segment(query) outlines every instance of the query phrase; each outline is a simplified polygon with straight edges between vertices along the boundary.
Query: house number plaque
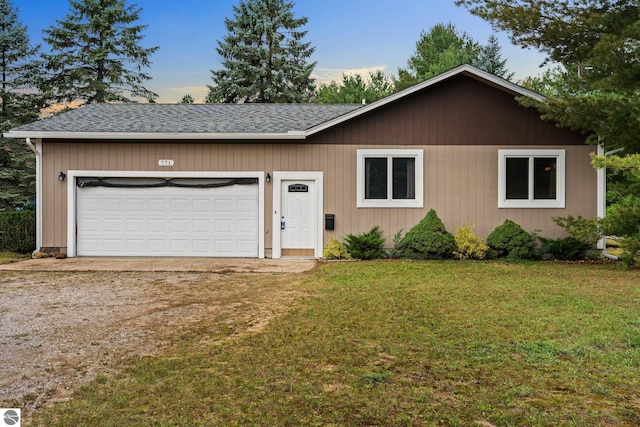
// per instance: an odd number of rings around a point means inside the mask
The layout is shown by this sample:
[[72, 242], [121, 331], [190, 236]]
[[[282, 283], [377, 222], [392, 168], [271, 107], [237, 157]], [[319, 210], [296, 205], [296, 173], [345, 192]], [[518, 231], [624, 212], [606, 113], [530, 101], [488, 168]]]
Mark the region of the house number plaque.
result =
[[174, 160], [170, 159], [162, 159], [158, 160], [158, 166], [162, 166], [167, 167], [174, 166]]

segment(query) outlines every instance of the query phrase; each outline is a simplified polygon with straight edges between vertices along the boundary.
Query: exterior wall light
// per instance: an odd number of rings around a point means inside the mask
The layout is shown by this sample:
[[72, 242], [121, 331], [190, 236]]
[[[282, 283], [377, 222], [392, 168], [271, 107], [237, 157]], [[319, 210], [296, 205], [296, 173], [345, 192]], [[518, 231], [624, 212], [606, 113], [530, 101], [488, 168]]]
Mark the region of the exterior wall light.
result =
[[271, 182], [271, 176], [268, 172], [266, 175], [266, 181], [267, 183]]
[[66, 179], [66, 175], [65, 173], [61, 171], [58, 177], [58, 180], [62, 182], [63, 181]]

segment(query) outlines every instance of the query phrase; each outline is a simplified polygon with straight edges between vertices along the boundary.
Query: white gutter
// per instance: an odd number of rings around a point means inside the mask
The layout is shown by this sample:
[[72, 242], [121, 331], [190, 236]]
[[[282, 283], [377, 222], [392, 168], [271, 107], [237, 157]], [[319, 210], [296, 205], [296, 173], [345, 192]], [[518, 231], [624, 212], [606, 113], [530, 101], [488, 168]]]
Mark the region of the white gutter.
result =
[[35, 147], [31, 141], [31, 138], [26, 137], [26, 143], [31, 150], [35, 154], [36, 166], [36, 204], [35, 202], [36, 210], [36, 240], [35, 245], [36, 247], [34, 252], [40, 251], [42, 247], [42, 199], [43, 201], [42, 192], [42, 174], [41, 149], [41, 142], [37, 141]]
[[[606, 167], [602, 167], [597, 170], [598, 191], [597, 192], [597, 214], [598, 218], [605, 218], [606, 214]], [[606, 250], [606, 237], [603, 237], [598, 241], [597, 248], [602, 250], [603, 256], [609, 259], [618, 260], [618, 257], [607, 253]], [[598, 156], [602, 156], [607, 157], [623, 150], [624, 148], [619, 148], [606, 152], [603, 145], [598, 145], [597, 152]]]

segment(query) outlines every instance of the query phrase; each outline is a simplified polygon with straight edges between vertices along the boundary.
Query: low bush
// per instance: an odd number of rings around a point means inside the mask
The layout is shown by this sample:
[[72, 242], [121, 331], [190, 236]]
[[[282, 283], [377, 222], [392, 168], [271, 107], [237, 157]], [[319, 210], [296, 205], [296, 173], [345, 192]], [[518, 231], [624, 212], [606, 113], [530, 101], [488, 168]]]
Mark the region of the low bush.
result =
[[553, 258], [560, 260], [577, 260], [584, 259], [585, 251], [591, 248], [592, 245], [573, 237], [569, 237], [556, 239], [548, 239], [540, 237], [541, 245], [541, 254], [549, 254], [553, 256]]
[[602, 225], [598, 219], [586, 219], [580, 216], [576, 217], [570, 216], [565, 217], [554, 217], [552, 218], [555, 223], [566, 230], [570, 236], [580, 241], [592, 244], [594, 244], [601, 238], [602, 232]]
[[398, 252], [402, 258], [415, 259], [447, 259], [452, 257], [456, 249], [455, 239], [451, 233], [447, 232], [444, 225], [433, 209], [431, 209], [424, 218], [407, 233], [398, 245]]
[[469, 259], [485, 259], [488, 248], [488, 245], [473, 233], [473, 225], [464, 225], [456, 229], [454, 236], [457, 248], [454, 255], [460, 260]]
[[396, 259], [400, 257], [401, 255], [400, 251], [399, 250], [399, 245], [402, 239], [402, 229], [401, 229], [396, 233], [394, 234], [393, 241], [393, 248], [389, 249], [387, 254], [388, 258], [392, 259]]
[[385, 253], [384, 246], [385, 240], [382, 236], [382, 232], [380, 231], [378, 226], [374, 226], [370, 231], [356, 235], [352, 234], [348, 234], [345, 238], [347, 252], [352, 258], [366, 260], [381, 258]]
[[637, 262], [640, 257], [640, 197], [635, 195], [628, 195], [607, 208], [607, 214], [605, 218], [593, 219], [585, 219], [581, 217], [554, 217], [554, 221], [566, 230], [571, 236], [583, 241], [591, 243], [604, 236], [613, 235], [620, 238], [620, 247], [623, 253], [619, 256], [621, 269], [631, 269]]
[[495, 228], [490, 234], [487, 239], [487, 243], [490, 249], [494, 252], [496, 257], [504, 257], [510, 259], [534, 259], [536, 255], [535, 247], [533, 237], [514, 222], [508, 219], [502, 224]]
[[326, 259], [337, 259], [337, 260], [350, 258], [346, 245], [331, 236], [323, 252], [323, 257]]
[[31, 210], [24, 210], [22, 211], [8, 211], [0, 212], [0, 251], [6, 251], [18, 253], [27, 253], [32, 252], [35, 248], [35, 212]]

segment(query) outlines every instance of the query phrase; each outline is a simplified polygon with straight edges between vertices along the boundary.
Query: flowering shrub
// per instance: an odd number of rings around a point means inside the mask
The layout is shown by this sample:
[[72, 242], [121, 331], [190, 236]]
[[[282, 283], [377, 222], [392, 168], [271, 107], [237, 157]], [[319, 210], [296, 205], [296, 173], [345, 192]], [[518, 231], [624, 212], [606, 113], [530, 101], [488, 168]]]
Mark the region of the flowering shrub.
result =
[[348, 259], [351, 257], [347, 251], [346, 245], [342, 243], [335, 238], [331, 237], [328, 242], [323, 252], [323, 257], [326, 259]]
[[454, 253], [457, 258], [461, 260], [468, 259], [484, 259], [488, 250], [488, 246], [483, 240], [476, 236], [472, 230], [475, 225], [464, 225], [458, 228], [457, 228], [454, 236], [457, 247], [457, 249]]

